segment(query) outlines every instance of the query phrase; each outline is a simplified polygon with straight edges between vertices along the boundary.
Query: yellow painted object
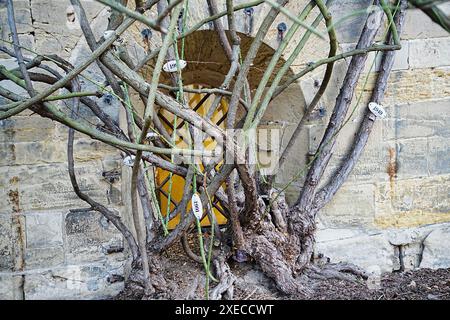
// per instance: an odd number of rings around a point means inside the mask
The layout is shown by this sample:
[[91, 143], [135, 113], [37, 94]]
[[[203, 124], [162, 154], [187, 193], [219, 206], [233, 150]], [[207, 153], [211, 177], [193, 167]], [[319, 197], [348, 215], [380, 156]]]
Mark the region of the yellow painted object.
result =
[[[166, 110], [161, 109], [158, 115], [169, 134], [172, 136], [175, 122], [176, 122], [176, 146], [179, 148], [188, 148], [188, 142], [187, 127], [184, 121], [179, 118], [175, 119], [175, 116]], [[159, 190], [158, 194], [162, 215], [166, 217], [168, 210], [168, 197], [170, 186], [170, 172], [159, 168], [156, 172], [156, 182]], [[186, 93], [185, 95], [190, 107], [202, 116], [205, 116], [214, 100], [214, 95], [208, 96], [204, 94], [198, 94]], [[172, 176], [172, 188], [170, 196], [171, 200], [169, 213], [171, 212], [182, 199], [185, 182], [185, 178], [174, 174]], [[225, 121], [228, 108], [228, 104], [226, 100], [222, 99], [217, 109], [210, 120], [222, 128], [225, 128]], [[218, 223], [222, 224], [226, 223], [226, 219], [220, 212], [221, 209], [220, 204], [216, 204], [213, 209], [215, 215]], [[218, 143], [209, 137], [203, 141], [206, 150], [213, 150]], [[173, 229], [179, 223], [180, 219], [179, 215], [169, 221], [168, 228]], [[202, 227], [211, 225], [207, 216], [201, 222]], [[191, 206], [190, 201], [187, 207], [187, 214], [193, 214], [190, 212]], [[199, 169], [204, 170], [201, 164]], [[214, 197], [210, 200], [214, 203]]]

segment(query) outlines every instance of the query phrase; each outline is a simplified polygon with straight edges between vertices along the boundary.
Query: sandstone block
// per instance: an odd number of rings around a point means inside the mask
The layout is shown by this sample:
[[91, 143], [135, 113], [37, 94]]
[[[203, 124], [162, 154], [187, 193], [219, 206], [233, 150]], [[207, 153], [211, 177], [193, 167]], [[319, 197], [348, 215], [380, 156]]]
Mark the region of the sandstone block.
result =
[[437, 229], [431, 232], [430, 234], [425, 240], [423, 244], [424, 248], [422, 258], [420, 265], [421, 268], [430, 268], [434, 269], [443, 268], [450, 268], [450, 248], [448, 244], [450, 240], [450, 227], [445, 227], [447, 228]]
[[15, 276], [7, 274], [2, 274], [4, 275], [0, 275], [0, 300], [19, 300], [23, 299], [22, 291], [20, 287], [21, 281], [21, 276]]
[[376, 235], [363, 235], [342, 240], [334, 239], [329, 241], [317, 242], [316, 247], [316, 252], [321, 253], [335, 263], [342, 262], [350, 262], [359, 266], [367, 270], [371, 269], [375, 267], [382, 272], [391, 272], [394, 266], [394, 262], [396, 258], [394, 254], [394, 248], [382, 234]]
[[[0, 189], [6, 197], [0, 197], [0, 203], [6, 214], [11, 209], [11, 205], [8, 196], [10, 180], [16, 177], [20, 180], [18, 186], [21, 210], [26, 211], [46, 210], [50, 209], [63, 208], [85, 207], [87, 205], [77, 197], [74, 192], [68, 176], [67, 165], [64, 163], [38, 164], [26, 166], [0, 167], [1, 176], [0, 177], [0, 185], [5, 187]], [[106, 195], [109, 186], [103, 179], [102, 175], [101, 163], [91, 162], [75, 168], [78, 182], [82, 191], [87, 193], [98, 201], [108, 203]]]
[[43, 248], [26, 248], [25, 259], [26, 269], [35, 269], [55, 267], [64, 264], [64, 250], [62, 246], [57, 247]]
[[428, 163], [429, 171], [431, 175], [441, 175], [450, 173], [450, 145], [447, 138], [441, 137], [432, 137], [428, 139]]
[[396, 165], [397, 177], [401, 179], [402, 178], [414, 176], [420, 177], [428, 175], [428, 157], [425, 150], [427, 150], [428, 144], [428, 140], [423, 138], [414, 139], [402, 140], [397, 143], [396, 154]]
[[[66, 255], [68, 263], [76, 263], [93, 261], [105, 258], [110, 248], [124, 248], [122, 237], [113, 224], [107, 221], [102, 215], [96, 212], [73, 212], [67, 214], [65, 218], [65, 231], [67, 242], [67, 251]], [[123, 253], [118, 252], [121, 257]]]
[[410, 63], [410, 67], [414, 69], [423, 68], [427, 68], [444, 66], [448, 66], [450, 63], [450, 37], [444, 38], [433, 38], [410, 40], [410, 52], [409, 57]]
[[413, 102], [404, 104], [392, 105], [386, 107], [389, 117], [383, 123], [383, 138], [386, 140], [393, 140], [426, 137], [432, 137], [436, 136], [446, 138], [450, 137], [450, 114], [449, 110], [450, 100], [446, 99], [440, 99], [424, 102]]
[[26, 215], [27, 246], [27, 248], [44, 248], [57, 246], [63, 244], [62, 229], [62, 216], [60, 212], [46, 212], [44, 213], [30, 213]]
[[441, 37], [447, 37], [448, 33], [441, 27], [435, 23], [424, 13], [419, 9], [409, 9], [406, 18], [405, 23], [402, 34], [402, 39], [417, 39]]
[[326, 227], [343, 228], [359, 226], [363, 226], [369, 229], [373, 224], [375, 212], [374, 194], [375, 190], [374, 186], [369, 184], [362, 184], [358, 185], [352, 184], [345, 184], [329, 204], [322, 209], [319, 215], [321, 220]]
[[12, 251], [13, 249], [11, 241], [12, 237], [11, 222], [11, 216], [8, 214], [0, 214], [0, 272], [2, 271], [11, 270], [13, 267], [13, 260]]
[[104, 299], [118, 294], [123, 288], [123, 282], [109, 283], [107, 278], [113, 274], [123, 275], [123, 265], [118, 263], [110, 264], [107, 262], [84, 265], [72, 265], [53, 269], [49, 271], [27, 275], [24, 288], [27, 300], [56, 299], [60, 300], [76, 298], [80, 299]]

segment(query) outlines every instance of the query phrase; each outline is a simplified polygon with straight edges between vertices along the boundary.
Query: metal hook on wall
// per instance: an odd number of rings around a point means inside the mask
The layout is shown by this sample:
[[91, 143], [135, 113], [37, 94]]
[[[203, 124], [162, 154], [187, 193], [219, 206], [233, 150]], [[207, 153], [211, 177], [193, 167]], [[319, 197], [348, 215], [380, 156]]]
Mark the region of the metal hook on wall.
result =
[[246, 31], [247, 35], [248, 35], [252, 34], [253, 30], [253, 23], [254, 9], [253, 7], [249, 7], [244, 10], [244, 13], [246, 17], [245, 20]]
[[278, 42], [280, 42], [284, 39], [284, 35], [287, 29], [287, 27], [286, 23], [282, 22], [278, 24], [277, 28], [278, 32], [278, 37], [277, 35]]
[[184, 8], [182, 8], [179, 14], [177, 24], [179, 34], [180, 33], [182, 33], [183, 29], [183, 22], [184, 12]]
[[147, 51], [150, 49], [150, 40], [152, 37], [152, 33], [151, 29], [146, 28], [141, 31], [141, 34], [143, 42]]

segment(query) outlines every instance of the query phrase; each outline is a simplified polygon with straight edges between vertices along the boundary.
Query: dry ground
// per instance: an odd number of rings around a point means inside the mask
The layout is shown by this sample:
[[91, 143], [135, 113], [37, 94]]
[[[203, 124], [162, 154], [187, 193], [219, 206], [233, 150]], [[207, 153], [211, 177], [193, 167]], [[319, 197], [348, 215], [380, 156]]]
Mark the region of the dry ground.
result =
[[[312, 285], [310, 295], [289, 296], [281, 295], [276, 289], [272, 281], [264, 275], [251, 264], [240, 264], [231, 262], [230, 266], [237, 279], [234, 292], [234, 299], [240, 300], [245, 299], [260, 300], [271, 299], [281, 299], [346, 300], [350, 299], [363, 300], [450, 300], [450, 269], [441, 269], [437, 270], [423, 269], [412, 271], [383, 274], [378, 289], [369, 289], [365, 281], [361, 280], [353, 282], [342, 280], [315, 280]], [[205, 295], [205, 282], [203, 266], [191, 260], [185, 255], [181, 245], [175, 245], [164, 254], [165, 276], [171, 283], [168, 294], [154, 298], [167, 299], [202, 299]], [[126, 290], [116, 297], [116, 299], [141, 299], [143, 293]], [[191, 242], [196, 240], [192, 238]]]

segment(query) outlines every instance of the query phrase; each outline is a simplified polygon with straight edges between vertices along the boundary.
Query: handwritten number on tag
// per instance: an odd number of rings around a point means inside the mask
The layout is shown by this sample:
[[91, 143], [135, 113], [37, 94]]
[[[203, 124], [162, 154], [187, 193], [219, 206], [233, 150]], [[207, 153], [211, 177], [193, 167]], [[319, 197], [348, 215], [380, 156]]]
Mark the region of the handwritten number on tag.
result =
[[[175, 72], [178, 70], [177, 61], [175, 60], [170, 60], [172, 61], [168, 61], [165, 65], [164, 63], [163, 70], [166, 72]], [[183, 60], [179, 60], [180, 71], [186, 67], [187, 63], [187, 62]]]
[[192, 205], [192, 209], [193, 213], [198, 220], [199, 220], [202, 218], [203, 214], [203, 208], [202, 203], [200, 197], [196, 192], [195, 194], [193, 194], [191, 201]]
[[369, 103], [369, 108], [372, 113], [377, 117], [380, 118], [384, 118], [388, 115], [387, 114], [384, 108], [380, 105], [374, 102], [370, 102], [372, 103]]

